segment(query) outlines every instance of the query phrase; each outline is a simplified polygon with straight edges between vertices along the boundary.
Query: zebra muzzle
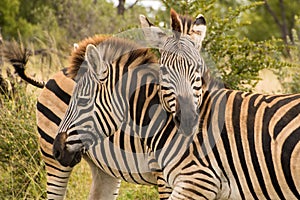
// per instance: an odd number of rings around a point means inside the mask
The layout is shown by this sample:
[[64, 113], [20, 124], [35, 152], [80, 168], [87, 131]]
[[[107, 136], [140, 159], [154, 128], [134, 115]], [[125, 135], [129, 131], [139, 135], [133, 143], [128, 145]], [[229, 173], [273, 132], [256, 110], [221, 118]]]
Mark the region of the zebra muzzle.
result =
[[63, 132], [62, 133], [58, 133], [58, 134], [55, 139], [53, 145], [53, 155], [54, 157], [62, 166], [67, 167], [73, 167], [81, 161], [82, 155], [81, 151], [77, 151], [73, 152], [69, 151], [66, 145], [67, 133]]
[[193, 104], [189, 102], [187, 98], [183, 98], [179, 96], [178, 100], [176, 102], [176, 110], [174, 118], [174, 121], [177, 127], [183, 135], [187, 136], [187, 137], [192, 135], [194, 134], [197, 127], [198, 121], [198, 116], [196, 111], [197, 109]]

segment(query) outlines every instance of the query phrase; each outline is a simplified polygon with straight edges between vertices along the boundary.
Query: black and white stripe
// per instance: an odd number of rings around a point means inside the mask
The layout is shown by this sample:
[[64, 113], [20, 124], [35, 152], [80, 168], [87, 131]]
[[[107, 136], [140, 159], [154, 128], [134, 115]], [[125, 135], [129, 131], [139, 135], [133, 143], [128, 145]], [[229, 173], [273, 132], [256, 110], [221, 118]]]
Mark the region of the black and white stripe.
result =
[[[120, 71], [126, 71], [126, 75], [122, 84], [128, 90], [124, 90], [118, 85], [116, 95], [109, 95], [107, 86], [111, 81], [110, 75], [115, 74], [109, 63], [104, 62], [109, 70], [107, 80], [94, 79], [95, 73], [88, 73], [80, 81], [93, 81], [98, 83], [95, 87], [95, 92], [87, 92], [91, 87], [86, 88], [87, 84], [77, 84], [70, 105], [84, 96], [83, 94], [90, 96], [93, 103], [87, 103], [84, 109], [92, 109], [94, 114], [98, 112], [99, 118], [89, 119], [93, 115], [75, 115], [69, 128], [60, 132], [66, 131], [65, 150], [82, 152], [82, 150], [68, 148], [75, 143], [83, 144], [85, 153], [98, 168], [115, 178], [141, 184], [158, 184], [161, 199], [287, 199], [299, 199], [299, 168], [298, 164], [300, 147], [299, 148], [300, 132], [299, 115], [300, 95], [268, 95], [254, 94], [220, 88], [216, 88], [213, 81], [207, 82], [203, 94], [203, 100], [198, 111], [199, 117], [197, 133], [191, 137], [186, 137], [179, 133], [172, 119], [172, 115], [165, 112], [159, 104], [159, 100], [156, 80], [158, 76], [157, 71], [145, 66]], [[113, 133], [108, 133], [108, 137], [103, 137], [100, 130], [83, 130], [87, 123], [104, 123], [110, 126], [108, 121], [100, 121], [101, 109], [113, 110], [113, 103], [121, 115], [111, 119], [117, 119], [116, 123], [121, 123]], [[149, 91], [136, 86], [138, 77], [151, 78], [150, 85], [144, 84]], [[67, 112], [65, 120], [81, 109], [76, 102]], [[94, 51], [95, 55], [108, 51], [98, 46]], [[93, 143], [85, 143], [86, 138], [93, 138]], [[74, 130], [79, 139], [72, 140]], [[143, 99], [140, 94], [149, 94]], [[140, 110], [138, 106], [147, 105]], [[55, 141], [62, 141], [58, 136]], [[154, 108], [148, 105], [159, 105]], [[110, 116], [117, 116], [115, 112]], [[92, 60], [91, 63], [100, 63]], [[61, 127], [65, 126], [63, 120]]]
[[[174, 94], [175, 109], [179, 109], [176, 100], [181, 96], [175, 92], [184, 86], [187, 93], [185, 97], [190, 99], [194, 95], [199, 95], [194, 91], [186, 88], [193, 88], [193, 79], [204, 80], [199, 91], [203, 101], [193, 103], [195, 104], [189, 108], [199, 106], [197, 126], [197, 130], [192, 142], [184, 152], [184, 154], [174, 158], [172, 163], [165, 166], [163, 173], [168, 175], [166, 180], [173, 189], [170, 199], [300, 199], [300, 182], [298, 178], [300, 171], [298, 163], [300, 159], [300, 94], [282, 95], [265, 95], [231, 90], [220, 87], [220, 84], [209, 79], [208, 70], [204, 69], [201, 73], [194, 73], [198, 68], [198, 64], [191, 64], [195, 61], [205, 67], [204, 63], [199, 61], [198, 48], [189, 37], [182, 35], [175, 35], [168, 38], [162, 46], [161, 52], [167, 50], [170, 54], [162, 54], [161, 63], [164, 67], [159, 70], [165, 75], [160, 84], [169, 84], [161, 92], [168, 94]], [[166, 100], [161, 98], [163, 105], [173, 101], [163, 102]], [[179, 45], [183, 40], [186, 45]], [[186, 112], [187, 117], [192, 112]], [[173, 56], [172, 52], [179, 52]], [[171, 18], [177, 19], [176, 15]], [[177, 147], [182, 149], [182, 145]]]

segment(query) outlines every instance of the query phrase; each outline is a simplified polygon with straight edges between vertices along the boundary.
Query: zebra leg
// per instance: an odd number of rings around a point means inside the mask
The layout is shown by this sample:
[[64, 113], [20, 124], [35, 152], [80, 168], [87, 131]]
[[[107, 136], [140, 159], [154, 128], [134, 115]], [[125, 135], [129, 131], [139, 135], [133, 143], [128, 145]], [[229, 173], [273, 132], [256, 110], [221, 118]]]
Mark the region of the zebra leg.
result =
[[[65, 167], [61, 165], [58, 161], [56, 161], [52, 155], [52, 152], [53, 146], [51, 142], [48, 142], [42, 137], [39, 138], [40, 150], [42, 155], [42, 159], [45, 164], [46, 175], [47, 181], [47, 199], [60, 200], [64, 199], [66, 192], [69, 179], [70, 176], [73, 168], [71, 167]], [[40, 127], [43, 127], [43, 125], [48, 123], [49, 125], [49, 122], [45, 120], [42, 120], [43, 124], [40, 121], [38, 129], [40, 135], [46, 135], [42, 130]], [[52, 131], [50, 130], [55, 130], [55, 127], [57, 130], [57, 126], [52, 125], [52, 129], [48, 128], [48, 133], [50, 133], [49, 135], [55, 131], [50, 132]]]
[[51, 199], [60, 200], [64, 199], [66, 193], [68, 181], [71, 173], [72, 172], [72, 168], [68, 167], [64, 167], [59, 164], [59, 163], [52, 159], [48, 159], [43, 157], [43, 159], [45, 163], [47, 175], [47, 199]]
[[201, 187], [190, 186], [194, 183], [190, 183], [187, 181], [184, 183], [182, 183], [174, 187], [173, 191], [169, 198], [169, 200], [199, 200], [203, 199], [208, 200], [218, 199], [216, 193], [212, 193], [207, 191], [208, 190], [201, 189]]
[[194, 174], [189, 173], [185, 173], [178, 175], [174, 183], [174, 187], [171, 195], [168, 200], [184, 200], [188, 199], [190, 200], [194, 200], [207, 199], [205, 200], [219, 199], [220, 188], [220, 184], [219, 183], [216, 179], [211, 179], [214, 177], [208, 176], [207, 175], [207, 174], [198, 173]]
[[85, 157], [85, 159], [88, 163], [90, 167], [92, 174], [92, 183], [89, 195], [89, 200], [114, 200], [117, 198], [121, 181], [120, 180], [109, 175], [104, 172], [93, 163], [90, 159]]
[[172, 189], [167, 183], [162, 176], [158, 176], [157, 179], [157, 183], [159, 195], [160, 200], [165, 200], [169, 199], [170, 196], [172, 192]]

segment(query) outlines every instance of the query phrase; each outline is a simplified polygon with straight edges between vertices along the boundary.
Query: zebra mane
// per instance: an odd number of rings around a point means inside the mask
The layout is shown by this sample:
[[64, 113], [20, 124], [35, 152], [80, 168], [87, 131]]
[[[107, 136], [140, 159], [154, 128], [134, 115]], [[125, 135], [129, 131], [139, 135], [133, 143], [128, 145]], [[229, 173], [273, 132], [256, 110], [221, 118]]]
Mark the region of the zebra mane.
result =
[[127, 63], [126, 66], [129, 66], [132, 61], [137, 62], [137, 60], [140, 64], [153, 63], [158, 63], [156, 56], [152, 53], [151, 53], [150, 49], [144, 48], [131, 41], [125, 39], [117, 38], [107, 35], [95, 35], [95, 36], [87, 38], [78, 43], [77, 48], [73, 50], [70, 59], [70, 65], [68, 68], [67, 73], [68, 77], [74, 79], [79, 71], [81, 65], [85, 59], [85, 55], [87, 44], [91, 44], [95, 45], [98, 49], [102, 49], [104, 61], [111, 63], [117, 59], [122, 58], [120, 57], [126, 56], [126, 59], [121, 61]]
[[69, 62], [70, 64], [67, 70], [67, 76], [70, 78], [74, 79], [76, 76], [79, 69], [85, 58], [85, 53], [87, 45], [90, 44], [97, 45], [107, 39], [111, 37], [112, 36], [106, 35], [96, 35], [92, 37], [89, 37], [79, 42], [76, 49], [73, 49], [73, 50], [70, 57], [69, 58]]

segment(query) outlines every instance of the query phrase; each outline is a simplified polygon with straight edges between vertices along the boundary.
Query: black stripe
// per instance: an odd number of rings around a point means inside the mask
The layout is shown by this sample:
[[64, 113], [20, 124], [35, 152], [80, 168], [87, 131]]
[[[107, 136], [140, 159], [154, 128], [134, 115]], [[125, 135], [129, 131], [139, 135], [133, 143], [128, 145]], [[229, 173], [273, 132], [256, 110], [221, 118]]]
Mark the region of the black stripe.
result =
[[50, 167], [54, 169], [63, 173], [69, 173], [73, 170], [72, 169], [68, 170], [63, 170], [46, 162], [45, 161], [45, 165], [48, 167]]
[[[296, 199], [300, 199], [300, 194], [295, 185], [295, 180], [294, 181], [291, 172], [292, 167], [291, 166], [291, 159], [293, 151], [295, 148], [298, 143], [299, 145], [300, 139], [300, 128], [299, 128], [292, 133], [289, 136], [285, 141], [282, 148], [281, 161], [282, 167], [285, 177], [287, 184], [288, 184], [290, 189], [296, 197]], [[294, 177], [295, 178], [300, 178], [298, 177]]]
[[[131, 132], [129, 133], [130, 135], [130, 145], [131, 149], [130, 152], [134, 154], [130, 154], [133, 155], [134, 160], [135, 164], [135, 166], [139, 166], [138, 164], [138, 160], [136, 152], [140, 153], [136, 150], [135, 141], [137, 139], [137, 135], [132, 131], [134, 130], [130, 129]], [[145, 179], [142, 175], [139, 168], [137, 168], [138, 172], [138, 175], [142, 181], [149, 184], [154, 184], [150, 182]], [[141, 142], [141, 140], [138, 141]], [[126, 134], [128, 134], [127, 132]], [[141, 145], [142, 147], [142, 144]]]
[[[123, 134], [134, 134], [132, 133], [125, 133], [124, 130], [126, 130], [126, 124], [122, 124], [121, 134], [120, 139], [120, 145], [122, 140], [123, 142], [122, 146], [121, 144], [121, 149], [125, 149], [124, 141], [126, 140], [123, 139], [125, 135]], [[127, 172], [131, 172], [130, 168], [128, 164], [129, 164], [126, 160], [126, 151], [121, 151], [122, 157], [123, 158], [125, 162], [124, 162], [126, 169]], [[129, 173], [129, 175], [132, 181], [136, 183], [140, 183], [136, 180], [135, 180], [132, 173]], [[135, 158], [135, 164], [137, 167], [137, 163]], [[110, 145], [115, 145], [111, 143], [110, 143]], [[122, 174], [122, 172], [119, 173]], [[124, 180], [126, 180], [125, 178]], [[122, 176], [123, 178], [123, 175]]]
[[243, 145], [242, 140], [240, 123], [241, 119], [240, 117], [241, 115], [241, 111], [246, 109], [242, 107], [243, 98], [241, 95], [245, 93], [240, 93], [240, 92], [236, 94], [233, 104], [232, 121], [234, 129], [234, 134], [236, 145], [236, 149], [238, 153], [238, 157], [242, 168], [242, 172], [244, 172], [244, 174], [247, 184], [248, 188], [254, 199], [258, 199], [258, 198], [255, 191], [253, 187], [253, 183], [252, 183], [247, 165], [245, 157], [245, 154]]
[[[190, 184], [194, 186], [197, 186], [197, 189], [200, 188], [204, 190], [212, 193], [216, 195], [214, 196], [217, 196], [217, 192], [209, 188], [204, 186], [192, 181], [186, 179], [181, 182], [185, 183]], [[200, 196], [203, 194], [198, 192], [195, 194], [200, 194]], [[204, 182], [209, 184], [210, 183], [205, 180]], [[188, 189], [189, 188], [184, 188], [184, 190]], [[189, 190], [192, 191], [194, 190]]]
[[169, 171], [166, 177], [166, 181], [169, 182], [170, 180], [169, 181], [170, 176], [174, 170], [176, 175], [176, 177], [181, 174], [175, 171], [177, 171], [178, 171], [177, 166], [180, 164], [176, 164], [179, 163], [181, 163], [189, 156], [190, 152], [189, 147], [182, 156], [178, 162], [172, 166], [172, 167]]
[[[103, 161], [106, 166], [109, 170], [111, 174], [115, 177], [117, 177], [117, 176], [113, 171], [110, 166], [107, 158], [107, 153], [105, 153], [111, 149], [106, 149], [105, 150], [104, 145], [99, 145], [100, 147], [99, 152], [100, 150], [103, 160]], [[96, 159], [97, 157], [97, 155], [95, 151], [95, 148], [93, 148], [93, 155], [95, 155]], [[96, 160], [98, 161], [96, 162], [101, 163], [98, 159]], [[124, 178], [123, 175], [122, 178]], [[103, 164], [99, 164], [101, 165]], [[125, 178], [124, 180], [126, 180]]]
[[[241, 199], [245, 199], [245, 196], [243, 192], [235, 166], [233, 161], [233, 157], [230, 146], [229, 137], [230, 137], [229, 134], [234, 134], [232, 133], [228, 133], [226, 126], [225, 126], [221, 135], [223, 144], [225, 149], [227, 161], [228, 163], [235, 180], [237, 184], [238, 188], [241, 198]], [[237, 115], [237, 113], [232, 112], [234, 113], [232, 117], [232, 121], [235, 122], [237, 120], [239, 121], [239, 115]], [[233, 105], [235, 105], [234, 102]], [[238, 117], [237, 119], [235, 117]], [[231, 95], [233, 95], [232, 93]], [[224, 134], [225, 133], [227, 134]]]
[[50, 154], [46, 153], [41, 147], [41, 152], [43, 156], [47, 157], [53, 160], [55, 160], [55, 159], [52, 154]]
[[66, 186], [62, 186], [52, 183], [47, 182], [48, 187], [49, 186], [53, 186], [59, 188], [66, 188]]
[[[116, 166], [116, 168], [124, 181], [125, 179], [125, 178], [121, 170], [122, 170], [116, 157], [115, 152], [118, 149], [118, 150], [120, 149], [115, 147], [114, 140], [114, 138], [118, 136], [118, 135], [120, 136], [119, 139], [120, 141], [124, 141], [124, 135], [125, 135], [123, 131], [124, 130], [126, 129], [121, 129], [121, 130], [120, 134], [111, 136], [108, 138], [110, 142], [109, 143], [109, 151]], [[123, 154], [122, 156], [122, 159], [126, 161], [126, 156], [125, 158]], [[124, 144], [124, 143], [125, 142], [121, 143]], [[125, 151], [122, 151], [123, 149], [121, 151], [123, 152]], [[111, 165], [106, 165], [109, 166]]]
[[61, 121], [61, 119], [56, 115], [48, 108], [44, 106], [44, 105], [39, 102], [37, 102], [37, 110], [40, 112], [51, 121], [55, 123], [58, 127]]
[[[159, 133], [155, 134], [158, 129], [154, 129], [154, 127], [148, 127], [151, 128], [150, 134], [148, 138], [144, 138], [147, 140], [147, 143], [151, 149], [154, 149], [156, 145], [156, 147], [155, 151], [158, 153], [159, 151], [160, 153], [162, 149], [166, 147], [166, 143], [172, 130], [173, 130], [175, 126], [174, 121], [169, 119], [169, 121], [167, 122], [163, 122], [162, 127], [163, 127], [167, 126], [164, 124], [168, 123], [167, 127], [166, 127], [164, 132], [163, 132], [159, 130]], [[163, 135], [159, 140], [159, 138], [161, 134]], [[172, 138], [172, 141], [174, 141], [174, 138]], [[156, 124], [160, 124], [158, 123], [153, 123]], [[164, 115], [164, 113], [161, 114]], [[171, 146], [169, 145], [168, 145], [169, 147]], [[177, 135], [176, 133], [175, 135]]]
[[69, 179], [69, 176], [65, 177], [60, 176], [53, 174], [49, 172], [48, 171], [47, 176], [57, 177], [55, 178], [64, 179]]
[[[233, 91], [224, 91], [213, 95], [215, 95], [215, 98], [213, 98], [213, 105], [217, 104], [216, 103], [216, 102], [221, 95], [222, 94], [224, 94], [221, 100], [219, 106], [220, 104], [219, 110], [214, 109], [213, 112], [217, 112], [218, 120], [219, 118], [218, 122], [219, 130], [221, 130], [220, 137], [220, 138], [214, 138], [215, 143], [219, 142], [221, 140], [221, 135], [223, 134], [227, 135], [226, 128], [224, 128], [225, 124], [225, 120], [226, 116], [225, 115], [226, 109], [226, 105], [228, 97], [231, 93]], [[228, 183], [229, 186], [230, 184], [230, 179], [229, 179], [222, 162], [221, 157], [218, 150], [216, 143], [214, 146], [211, 146], [213, 152], [214, 158], [218, 164], [218, 167], [221, 169], [222, 173], [222, 174], [226, 179]], [[205, 155], [209, 164], [210, 164], [211, 168], [211, 169], [222, 185], [222, 177], [219, 176], [219, 173], [216, 173], [214, 168], [212, 167], [211, 162], [208, 155]], [[209, 134], [209, 137], [213, 137], [215, 135], [213, 134]], [[209, 106], [208, 110], [211, 110]], [[219, 147], [222, 148], [224, 147]]]
[[[94, 111], [94, 115], [95, 115], [97, 119], [98, 125], [100, 125], [101, 129], [104, 135], [105, 133], [105, 136], [109, 136], [110, 134], [111, 133], [106, 133], [105, 130], [105, 128], [103, 124], [105, 123], [102, 122], [100, 116], [102, 116], [104, 116], [103, 113], [101, 113], [99, 114], [101, 115], [99, 116], [98, 112]], [[103, 118], [106, 124], [107, 126], [107, 121], [105, 121], [106, 119], [107, 118]], [[98, 106], [99, 111], [101, 112], [101, 109], [100, 110]], [[96, 105], [97, 107], [97, 104]]]
[[51, 144], [53, 144], [54, 140], [50, 135], [45, 132], [38, 126], [38, 128], [37, 126], [38, 132], [41, 137], [42, 138], [47, 142]]
[[51, 79], [47, 82], [46, 87], [46, 88], [53, 92], [56, 96], [66, 104], [68, 105], [70, 101], [71, 96], [60, 88], [54, 79]]
[[273, 186], [280, 199], [285, 199], [284, 194], [283, 196], [282, 190], [279, 184], [278, 185], [278, 180], [275, 172], [274, 161], [272, 157], [272, 152], [271, 145], [272, 139], [270, 135], [269, 128], [270, 124], [269, 124], [274, 114], [279, 108], [287, 103], [288, 103], [287, 99], [285, 99], [278, 101], [274, 106], [270, 107], [266, 107], [265, 110], [263, 118], [262, 134], [262, 138], [261, 138], [263, 146], [262, 145], [263, 152], [265, 159], [265, 163], [267, 167], [270, 178]]
[[275, 126], [274, 129], [274, 135], [273, 139], [275, 140], [280, 132], [281, 132], [283, 128], [287, 126], [288, 124], [289, 123], [297, 117], [299, 113], [300, 109], [300, 103], [294, 106], [289, 108], [289, 109], [285, 114], [278, 122]]
[[[47, 191], [48, 196], [49, 194], [59, 196], [63, 196], [63, 194], [58, 194], [53, 192]], [[55, 200], [53, 199], [48, 199], [51, 200]]]
[[252, 164], [254, 168], [255, 174], [257, 178], [265, 198], [270, 200], [271, 199], [267, 191], [267, 190], [262, 173], [259, 163], [258, 158], [258, 152], [256, 152], [256, 146], [254, 138], [254, 130], [255, 118], [257, 110], [261, 105], [262, 101], [263, 103], [263, 98], [258, 102], [256, 102], [256, 106], [254, 106], [255, 101], [261, 96], [257, 94], [257, 95], [252, 96], [249, 101], [248, 110], [249, 115], [247, 118], [247, 130], [248, 136], [249, 152], [250, 150]]
[[[199, 199], [199, 197], [203, 197], [200, 199], [203, 199], [203, 198], [207, 200], [209, 200], [209, 199], [199, 192], [193, 189], [187, 188], [183, 188], [183, 192], [186, 191], [184, 190], [194, 193], [195, 195], [196, 193], [197, 199], [193, 198], [190, 196], [186, 194], [186, 192], [184, 193], [178, 192], [179, 194], [185, 197], [185, 199], [194, 200], [195, 200]], [[195, 196], [194, 194], [193, 196]]]
[[[164, 153], [162, 159], [163, 163], [163, 167], [167, 166], [177, 157], [178, 157], [179, 152], [187, 149], [189, 147], [182, 148], [180, 147], [184, 147], [183, 145], [185, 141], [185, 138], [181, 137], [181, 139], [178, 145], [179, 146], [175, 146], [175, 144], [179, 139], [180, 134], [177, 132], [171, 140], [167, 147], [163, 147], [164, 149]], [[161, 137], [167, 139], [169, 139], [168, 138], [167, 134], [165, 137]], [[167, 155], [173, 152], [174, 153], [170, 156], [171, 155]], [[167, 157], [169, 157], [168, 161], [167, 158]], [[166, 153], [166, 152], [170, 152], [170, 153]], [[191, 137], [190, 137], [191, 139], [193, 138]], [[166, 143], [167, 142], [163, 143], [166, 144]], [[191, 143], [190, 141], [189, 144]], [[175, 147], [175, 152], [174, 150]]]

